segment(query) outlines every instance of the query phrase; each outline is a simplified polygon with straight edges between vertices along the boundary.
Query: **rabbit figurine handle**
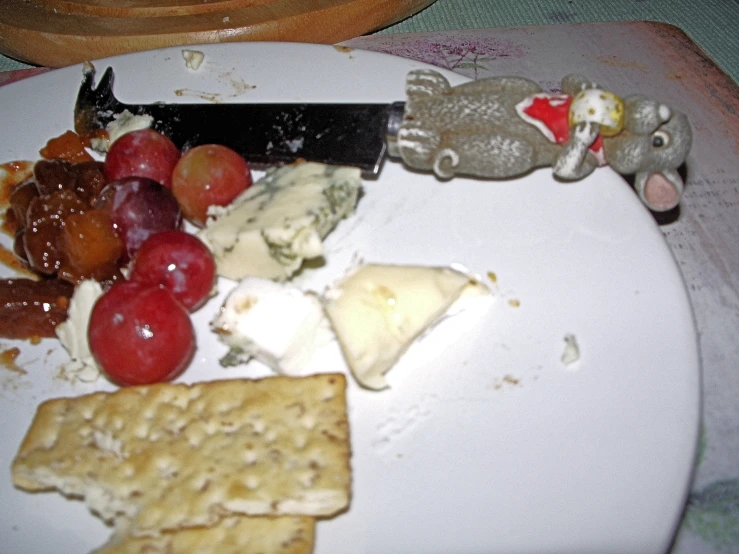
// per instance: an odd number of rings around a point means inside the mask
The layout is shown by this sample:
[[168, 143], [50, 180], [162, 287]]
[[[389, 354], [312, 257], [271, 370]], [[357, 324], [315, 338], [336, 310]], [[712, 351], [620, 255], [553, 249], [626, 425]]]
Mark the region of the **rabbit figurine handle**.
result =
[[539, 167], [551, 166], [556, 177], [563, 180], [576, 180], [585, 177], [597, 167], [606, 164], [622, 175], [635, 175], [635, 189], [646, 206], [657, 212], [670, 210], [679, 204], [685, 185], [677, 170], [685, 161], [692, 143], [692, 131], [686, 116], [646, 96], [634, 95], [623, 98], [579, 75], [568, 75], [561, 82], [562, 93], [547, 93], [533, 81], [518, 77], [492, 77], [452, 87], [444, 76], [434, 70], [417, 70], [409, 73], [406, 83], [407, 98], [402, 120], [395, 137], [388, 141], [388, 154], [401, 157], [408, 166], [422, 170], [432, 170], [440, 179], [461, 175], [501, 179], [515, 178]]

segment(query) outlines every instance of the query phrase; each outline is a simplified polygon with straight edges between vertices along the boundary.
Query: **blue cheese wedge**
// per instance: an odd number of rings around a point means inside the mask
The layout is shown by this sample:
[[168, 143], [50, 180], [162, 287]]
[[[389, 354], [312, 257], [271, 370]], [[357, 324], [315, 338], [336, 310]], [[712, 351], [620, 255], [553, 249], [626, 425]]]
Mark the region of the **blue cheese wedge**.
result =
[[413, 341], [438, 321], [461, 296], [469, 292], [490, 295], [489, 290], [475, 277], [465, 271], [447, 267], [434, 267], [403, 265], [364, 264], [351, 271], [324, 294], [324, 308], [338, 339], [349, 367], [359, 383], [369, 389], [380, 390], [388, 386], [384, 376], [396, 363]]
[[211, 325], [212, 329], [230, 350], [221, 363], [228, 366], [247, 362], [253, 358], [263, 363], [279, 373], [294, 376], [302, 375], [319, 347], [336, 340], [317, 295], [268, 279], [249, 277], [243, 280], [229, 295]]
[[289, 279], [301, 266], [304, 260], [321, 257], [323, 253], [322, 241], [340, 220], [353, 213], [361, 186], [360, 171], [355, 168], [331, 166], [317, 163], [299, 163], [270, 171], [226, 207], [210, 207], [209, 219], [199, 236], [214, 254], [219, 275], [235, 280], [251, 276], [283, 281]]

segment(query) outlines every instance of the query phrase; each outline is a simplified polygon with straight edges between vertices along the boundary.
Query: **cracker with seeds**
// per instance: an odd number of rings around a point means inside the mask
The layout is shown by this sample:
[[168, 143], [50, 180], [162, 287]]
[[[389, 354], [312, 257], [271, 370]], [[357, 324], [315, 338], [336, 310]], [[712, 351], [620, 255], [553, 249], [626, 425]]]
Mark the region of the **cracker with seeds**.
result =
[[80, 397], [49, 400], [40, 406], [11, 468], [15, 486], [29, 491], [58, 490], [69, 497], [82, 497], [91, 510], [110, 523], [121, 517], [129, 519], [133, 536], [156, 536], [162, 531], [213, 525], [228, 515], [330, 517], [348, 508], [350, 496], [350, 447], [346, 403], [346, 378], [341, 374], [324, 374], [298, 378], [281, 376], [254, 380], [228, 380], [194, 384], [161, 384], [125, 388], [112, 393], [95, 393]]
[[201, 527], [163, 533], [156, 537], [132, 537], [126, 528], [121, 529], [109, 542], [92, 554], [202, 554], [206, 552], [216, 552], [220, 554], [310, 554], [313, 550], [315, 531], [315, 520], [307, 517], [258, 517], [236, 516], [223, 519], [213, 527]]

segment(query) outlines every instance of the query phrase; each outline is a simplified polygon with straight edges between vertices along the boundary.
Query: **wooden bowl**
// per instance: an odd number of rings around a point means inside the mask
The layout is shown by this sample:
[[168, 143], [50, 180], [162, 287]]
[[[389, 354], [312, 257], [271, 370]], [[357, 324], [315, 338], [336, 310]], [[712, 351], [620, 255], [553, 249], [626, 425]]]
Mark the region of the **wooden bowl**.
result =
[[428, 6], [434, 0], [3, 0], [0, 4], [0, 53], [35, 65], [59, 67], [118, 54], [170, 46], [236, 41], [282, 41], [332, 44], [370, 32], [398, 21]]

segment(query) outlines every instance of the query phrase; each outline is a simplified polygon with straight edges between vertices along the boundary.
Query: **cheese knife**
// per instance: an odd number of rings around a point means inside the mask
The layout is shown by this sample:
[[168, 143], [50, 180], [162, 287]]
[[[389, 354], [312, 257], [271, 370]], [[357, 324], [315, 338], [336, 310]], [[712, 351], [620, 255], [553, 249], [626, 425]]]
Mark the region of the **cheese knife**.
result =
[[238, 152], [256, 167], [289, 163], [302, 159], [330, 164], [359, 167], [365, 177], [377, 176], [387, 151], [388, 141], [394, 139], [403, 117], [404, 101], [389, 104], [369, 103], [328, 104], [324, 103], [225, 103], [219, 104], [173, 103], [127, 104], [118, 100], [113, 93], [114, 73], [112, 68], [107, 68], [96, 88], [94, 84], [95, 71], [89, 64], [85, 70], [75, 106], [75, 131], [82, 137], [95, 136], [115, 120], [116, 116], [127, 111], [132, 115], [153, 117], [152, 128], [166, 135], [181, 149], [212, 143], [224, 145]]
[[653, 211], [666, 211], [678, 205], [683, 191], [683, 181], [677, 169], [684, 163], [691, 146], [692, 132], [686, 116], [641, 94], [620, 98], [579, 75], [567, 75], [562, 80], [562, 94], [545, 93], [534, 81], [519, 77], [494, 77], [454, 86], [438, 71], [423, 68], [409, 72], [405, 82], [406, 100], [389, 103], [227, 103], [219, 104], [175, 103], [125, 104], [113, 95], [114, 70], [107, 68], [98, 85], [94, 86], [95, 67], [86, 63], [75, 109], [75, 130], [82, 137], [95, 137], [122, 113], [152, 117], [152, 128], [168, 136], [182, 151], [201, 144], [218, 143], [234, 149], [255, 167], [278, 165], [303, 160], [360, 168], [365, 178], [377, 177], [385, 156], [399, 157], [407, 168], [432, 172], [442, 180], [461, 175], [492, 179], [512, 179], [543, 166], [551, 166], [556, 177], [563, 180], [579, 180], [604, 163], [623, 175], [635, 175], [634, 187], [644, 203]]

